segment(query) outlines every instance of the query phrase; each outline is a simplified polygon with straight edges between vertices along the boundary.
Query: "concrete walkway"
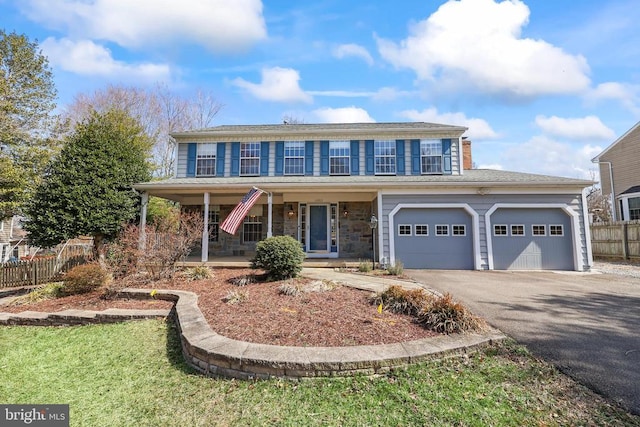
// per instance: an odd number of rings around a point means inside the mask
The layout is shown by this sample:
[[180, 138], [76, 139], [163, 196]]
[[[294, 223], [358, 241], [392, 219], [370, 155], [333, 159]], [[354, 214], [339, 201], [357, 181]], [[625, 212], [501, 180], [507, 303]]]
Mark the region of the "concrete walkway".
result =
[[640, 278], [619, 275], [569, 272], [538, 272], [407, 270], [407, 274], [419, 282], [444, 293], [448, 292], [494, 326], [526, 345], [535, 354], [549, 361], [566, 373], [605, 396], [619, 402], [633, 413], [640, 414]]

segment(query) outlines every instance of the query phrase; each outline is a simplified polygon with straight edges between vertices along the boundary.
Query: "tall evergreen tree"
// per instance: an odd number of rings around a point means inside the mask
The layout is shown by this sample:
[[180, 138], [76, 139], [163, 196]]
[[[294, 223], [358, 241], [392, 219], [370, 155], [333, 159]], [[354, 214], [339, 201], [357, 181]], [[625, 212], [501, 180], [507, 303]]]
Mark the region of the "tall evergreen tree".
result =
[[139, 196], [132, 187], [134, 183], [150, 179], [150, 164], [148, 160], [152, 143], [136, 120], [119, 110], [112, 110], [105, 113], [93, 113], [84, 121], [78, 124], [66, 142], [59, 156], [52, 162], [48, 171], [26, 211], [28, 221], [25, 225], [33, 244], [43, 247], [50, 247], [80, 235], [93, 235], [95, 255], [101, 255], [103, 240], [115, 236], [124, 224], [134, 219], [138, 213]]

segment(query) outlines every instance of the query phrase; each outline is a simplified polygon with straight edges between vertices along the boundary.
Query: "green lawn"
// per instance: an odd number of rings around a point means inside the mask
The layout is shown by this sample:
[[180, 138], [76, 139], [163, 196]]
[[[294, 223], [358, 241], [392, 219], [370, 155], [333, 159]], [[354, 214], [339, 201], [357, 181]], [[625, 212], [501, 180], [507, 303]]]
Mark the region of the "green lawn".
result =
[[386, 376], [307, 380], [298, 382], [278, 380], [251, 382], [206, 378], [196, 374], [183, 364], [174, 327], [159, 321], [143, 321], [117, 324], [62, 328], [21, 327], [0, 327], [0, 403], [69, 403], [71, 410], [71, 426], [113, 426], [312, 425], [405, 426], [420, 425], [495, 426], [552, 425], [640, 425], [640, 419], [609, 405], [589, 391], [528, 354], [524, 349], [512, 343], [469, 357], [458, 357], [398, 370]]

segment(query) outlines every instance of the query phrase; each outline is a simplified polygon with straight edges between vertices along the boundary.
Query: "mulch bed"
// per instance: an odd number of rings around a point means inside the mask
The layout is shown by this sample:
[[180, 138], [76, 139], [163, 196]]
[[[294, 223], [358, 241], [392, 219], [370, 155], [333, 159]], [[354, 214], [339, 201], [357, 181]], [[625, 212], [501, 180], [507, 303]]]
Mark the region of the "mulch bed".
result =
[[[131, 285], [131, 287], [186, 290], [199, 294], [198, 306], [214, 331], [229, 338], [257, 343], [291, 346], [344, 346], [386, 344], [425, 338], [437, 335], [413, 322], [412, 317], [385, 312], [377, 313], [377, 307], [368, 302], [370, 292], [343, 286], [321, 292], [303, 292], [296, 296], [281, 295], [277, 289], [284, 283], [301, 287], [311, 284], [311, 280], [302, 278], [281, 282], [258, 282], [239, 287], [231, 283], [233, 279], [253, 275], [256, 271], [248, 269], [214, 269], [212, 279], [191, 281], [181, 277], [170, 281]], [[123, 308], [168, 308], [171, 304], [163, 301], [107, 300], [101, 299], [98, 292], [42, 302], [28, 306], [10, 307], [11, 312], [27, 310], [44, 311], [56, 311], [72, 308], [99, 310], [112, 307]], [[231, 292], [244, 295], [246, 300], [233, 304], [225, 301]], [[9, 311], [3, 306], [0, 311]]]

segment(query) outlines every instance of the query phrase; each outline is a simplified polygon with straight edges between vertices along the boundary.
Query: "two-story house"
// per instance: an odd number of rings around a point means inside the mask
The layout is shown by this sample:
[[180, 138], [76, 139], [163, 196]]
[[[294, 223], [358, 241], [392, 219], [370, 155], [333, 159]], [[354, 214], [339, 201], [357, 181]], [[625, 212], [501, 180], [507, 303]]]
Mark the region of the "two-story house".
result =
[[613, 220], [627, 221], [632, 220], [640, 220], [640, 121], [638, 123], [598, 155], [592, 161], [599, 164], [600, 179], [603, 195], [609, 196], [611, 203]]
[[[308, 257], [370, 259], [373, 254], [383, 265], [402, 261], [407, 268], [460, 269], [531, 269], [588, 270], [592, 263], [586, 215], [585, 189], [591, 181], [493, 170], [464, 170], [462, 159], [464, 127], [427, 123], [361, 123], [357, 124], [301, 124], [222, 126], [174, 134], [177, 144], [177, 165], [174, 178], [137, 184], [135, 188], [143, 193], [143, 210], [149, 194], [179, 202], [183, 208], [201, 211], [207, 220], [199, 253], [203, 262], [210, 257], [251, 254], [257, 242], [271, 235], [291, 235], [299, 241]], [[248, 213], [236, 236], [219, 231], [219, 226], [246, 192], [254, 186], [266, 192]]]

